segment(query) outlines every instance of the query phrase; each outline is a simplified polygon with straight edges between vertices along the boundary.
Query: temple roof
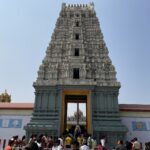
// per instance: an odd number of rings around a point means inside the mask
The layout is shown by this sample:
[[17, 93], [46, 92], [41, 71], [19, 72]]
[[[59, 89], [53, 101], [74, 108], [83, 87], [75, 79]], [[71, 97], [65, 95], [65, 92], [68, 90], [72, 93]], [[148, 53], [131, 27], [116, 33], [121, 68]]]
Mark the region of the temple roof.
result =
[[33, 103], [0, 103], [0, 109], [33, 109], [34, 105]]
[[150, 112], [150, 105], [136, 104], [119, 104], [119, 107], [120, 111], [132, 111], [145, 112]]
[[[135, 111], [140, 112], [150, 112], [150, 105], [134, 104], [119, 104], [119, 107], [120, 111], [126, 111], [137, 112]], [[34, 105], [33, 103], [0, 103], [0, 109], [33, 109]]]

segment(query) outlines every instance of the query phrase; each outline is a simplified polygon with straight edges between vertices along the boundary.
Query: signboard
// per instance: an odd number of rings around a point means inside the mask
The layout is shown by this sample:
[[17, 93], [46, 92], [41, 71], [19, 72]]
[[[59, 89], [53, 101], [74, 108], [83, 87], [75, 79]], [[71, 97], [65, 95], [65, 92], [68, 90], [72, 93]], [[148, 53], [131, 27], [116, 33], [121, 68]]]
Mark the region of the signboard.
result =
[[22, 126], [22, 119], [0, 119], [0, 128], [21, 128]]
[[133, 131], [147, 131], [148, 130], [146, 124], [146, 122], [138, 121], [132, 121], [132, 127]]

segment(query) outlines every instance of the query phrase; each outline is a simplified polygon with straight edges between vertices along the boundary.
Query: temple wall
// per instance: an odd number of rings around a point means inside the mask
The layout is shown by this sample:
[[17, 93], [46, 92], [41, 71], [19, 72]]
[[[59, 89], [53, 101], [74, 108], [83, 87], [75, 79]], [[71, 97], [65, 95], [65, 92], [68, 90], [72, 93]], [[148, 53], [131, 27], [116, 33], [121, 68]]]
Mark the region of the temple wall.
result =
[[[1, 138], [0, 150], [2, 150], [3, 142], [4, 139], [6, 139], [6, 143], [8, 142], [8, 138], [9, 140], [12, 136], [19, 135], [20, 139], [25, 133], [24, 126], [30, 121], [32, 113], [32, 109], [18, 110], [17, 111], [12, 109], [1, 109], [0, 112], [0, 140]], [[144, 146], [144, 143], [150, 140], [150, 120], [149, 115], [150, 117], [150, 112], [145, 112], [131, 111], [133, 112], [127, 111], [120, 111], [120, 115], [123, 126], [124, 124], [128, 129], [128, 133], [127, 131], [126, 138], [127, 140], [131, 140], [132, 138], [137, 137], [142, 143]], [[18, 125], [16, 125], [17, 124], [15, 120], [18, 120]], [[15, 128], [15, 124], [16, 126]]]
[[[137, 115], [135, 116], [133, 116], [133, 114], [128, 112], [128, 116], [123, 116], [121, 117], [122, 123], [123, 124], [128, 128], [128, 131], [126, 135], [126, 139], [129, 140], [134, 139], [132, 138], [137, 137], [140, 142], [142, 142], [142, 143], [144, 147], [144, 143], [150, 141], [150, 117], [147, 116], [148, 114], [147, 112], [143, 112], [141, 116], [139, 115], [138, 117], [138, 113], [135, 112], [133, 113]], [[150, 112], [149, 115], [150, 116]]]
[[[9, 139], [13, 136], [18, 135], [20, 139], [21, 138], [25, 135], [24, 125], [25, 126], [28, 122], [29, 124], [30, 118], [31, 120], [31, 110], [24, 110], [24, 115], [19, 115], [18, 112], [20, 112], [20, 114], [22, 114], [22, 110], [18, 111], [15, 112], [17, 112], [16, 115], [15, 115], [13, 110], [9, 110], [9, 115], [2, 115], [2, 112], [4, 111], [0, 111], [0, 139], [1, 143], [0, 141], [0, 150], [2, 150], [3, 145], [4, 141], [5, 140], [6, 140], [6, 144], [4, 145], [7, 145]], [[29, 114], [30, 112], [30, 115], [27, 114]]]

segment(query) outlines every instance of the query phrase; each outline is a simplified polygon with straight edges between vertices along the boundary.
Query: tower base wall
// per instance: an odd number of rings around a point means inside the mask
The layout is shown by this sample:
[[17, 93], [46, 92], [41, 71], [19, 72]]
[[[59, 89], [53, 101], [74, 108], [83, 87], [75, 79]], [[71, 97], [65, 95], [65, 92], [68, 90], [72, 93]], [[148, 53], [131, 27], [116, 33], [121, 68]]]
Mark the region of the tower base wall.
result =
[[65, 109], [65, 107], [63, 108], [62, 104], [65, 89], [66, 90], [79, 91], [89, 91], [88, 99], [89, 103], [88, 101], [90, 107], [87, 109], [91, 109], [89, 116], [87, 116], [88, 121], [88, 125], [90, 122], [90, 128], [92, 128], [88, 131], [91, 131], [92, 136], [96, 138], [98, 143], [100, 141], [101, 137], [106, 137], [106, 146], [109, 148], [114, 148], [112, 147], [116, 145], [118, 139], [124, 139], [126, 131], [127, 131], [126, 127], [122, 125], [121, 120], [119, 115], [118, 98], [118, 92], [119, 88], [117, 87], [107, 87], [85, 86], [75, 86], [75, 85], [69, 86], [56, 86], [52, 87], [48, 86], [39, 87], [35, 87], [36, 92], [35, 93], [36, 96], [34, 108], [33, 115], [30, 122], [25, 127], [27, 139], [33, 134], [40, 135], [40, 134], [44, 134], [48, 136], [54, 136], [52, 137], [60, 136], [60, 134], [64, 132], [62, 132], [62, 121], [64, 125], [64, 121], [66, 120], [62, 120], [62, 109]]

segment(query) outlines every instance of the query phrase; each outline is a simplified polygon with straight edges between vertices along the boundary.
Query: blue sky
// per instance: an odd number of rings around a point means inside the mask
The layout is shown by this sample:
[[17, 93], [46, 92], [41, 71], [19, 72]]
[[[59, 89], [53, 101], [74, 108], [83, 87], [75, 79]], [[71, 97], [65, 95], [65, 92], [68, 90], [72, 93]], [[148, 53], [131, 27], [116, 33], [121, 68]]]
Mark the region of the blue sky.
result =
[[[12, 97], [12, 102], [34, 102], [34, 88], [31, 86], [37, 77], [37, 73], [39, 66], [44, 58], [46, 49], [51, 39], [51, 36], [55, 27], [55, 24], [60, 12], [62, 0], [0, 0], [0, 73], [0, 93], [2, 93], [6, 88]], [[93, 0], [95, 4], [95, 9], [100, 22], [100, 26], [102, 30], [106, 44], [108, 48], [111, 59], [116, 68], [118, 81], [119, 80], [122, 86], [120, 90], [119, 99], [119, 103], [149, 104], [150, 100], [150, 0]], [[92, 2], [89, 0], [63, 0], [67, 3], [87, 3]]]

